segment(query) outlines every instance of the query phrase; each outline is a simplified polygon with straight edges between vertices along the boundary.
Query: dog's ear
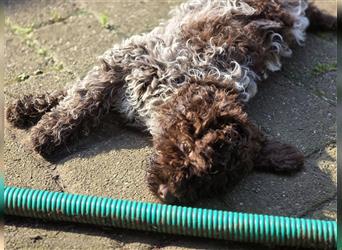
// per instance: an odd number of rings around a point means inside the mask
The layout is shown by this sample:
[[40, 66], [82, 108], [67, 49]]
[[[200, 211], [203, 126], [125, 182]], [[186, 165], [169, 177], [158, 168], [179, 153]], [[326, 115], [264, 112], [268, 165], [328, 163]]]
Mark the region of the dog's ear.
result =
[[260, 153], [255, 160], [255, 169], [262, 171], [282, 173], [291, 173], [296, 172], [300, 170], [304, 167], [304, 157], [303, 153], [293, 146], [288, 144], [283, 143], [273, 140], [266, 140]]

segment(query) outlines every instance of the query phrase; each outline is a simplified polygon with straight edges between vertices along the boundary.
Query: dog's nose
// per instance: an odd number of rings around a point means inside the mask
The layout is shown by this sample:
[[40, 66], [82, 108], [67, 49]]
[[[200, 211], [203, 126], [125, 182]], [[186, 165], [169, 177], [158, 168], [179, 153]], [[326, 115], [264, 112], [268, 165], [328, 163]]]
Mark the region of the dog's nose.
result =
[[168, 195], [168, 189], [166, 185], [162, 184], [159, 186], [158, 192], [158, 196], [163, 199], [165, 199]]
[[164, 202], [168, 203], [172, 203], [176, 201], [176, 198], [169, 192], [168, 188], [165, 184], [161, 184], [158, 189], [158, 195]]

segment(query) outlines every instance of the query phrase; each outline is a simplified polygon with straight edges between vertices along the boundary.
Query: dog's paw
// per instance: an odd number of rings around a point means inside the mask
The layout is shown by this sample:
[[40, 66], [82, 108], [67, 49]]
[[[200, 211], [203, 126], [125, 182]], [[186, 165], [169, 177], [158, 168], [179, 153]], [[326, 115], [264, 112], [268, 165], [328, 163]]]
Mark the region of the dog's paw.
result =
[[19, 99], [15, 101], [8, 106], [6, 110], [6, 120], [13, 126], [17, 128], [24, 129], [28, 128], [33, 125], [37, 122], [37, 117], [31, 114], [31, 110], [32, 108], [30, 104], [32, 97], [33, 96], [25, 96], [21, 99]]
[[52, 131], [49, 130], [43, 127], [37, 127], [37, 126], [32, 129], [31, 134], [31, 144], [34, 150], [38, 153], [44, 157], [48, 157], [52, 155], [58, 148], [59, 147], [59, 143], [53, 135]]

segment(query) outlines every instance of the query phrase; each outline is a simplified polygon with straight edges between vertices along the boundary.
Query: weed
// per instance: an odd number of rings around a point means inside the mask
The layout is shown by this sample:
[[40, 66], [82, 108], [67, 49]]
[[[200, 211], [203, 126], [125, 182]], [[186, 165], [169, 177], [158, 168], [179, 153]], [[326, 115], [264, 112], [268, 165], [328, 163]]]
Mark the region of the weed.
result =
[[313, 69], [313, 74], [315, 75], [319, 75], [329, 72], [338, 70], [337, 69], [337, 63], [335, 62], [333, 63], [325, 63], [327, 64], [318, 63]]
[[109, 26], [108, 20], [109, 20], [108, 16], [102, 13], [101, 15], [100, 13], [99, 20], [99, 21], [102, 27], [107, 29], [110, 25]]

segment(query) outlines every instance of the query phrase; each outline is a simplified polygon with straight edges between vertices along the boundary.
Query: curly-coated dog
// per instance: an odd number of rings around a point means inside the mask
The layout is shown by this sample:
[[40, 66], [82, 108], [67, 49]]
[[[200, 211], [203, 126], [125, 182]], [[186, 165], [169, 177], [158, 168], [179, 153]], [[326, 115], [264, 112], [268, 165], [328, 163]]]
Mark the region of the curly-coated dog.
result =
[[303, 167], [304, 157], [295, 147], [268, 139], [249, 119], [244, 110], [245, 103], [257, 93], [257, 83], [267, 78], [268, 72], [278, 71], [281, 67], [280, 57], [291, 57], [291, 46], [304, 44], [306, 27], [312, 22], [312, 28], [335, 30], [337, 19], [322, 12], [305, 0], [190, 0], [172, 11], [170, 20], [146, 34], [133, 36], [105, 52], [101, 57], [99, 66], [93, 68], [84, 79], [63, 90], [35, 96], [27, 95], [11, 104], [7, 110], [7, 120], [15, 126], [21, 128], [31, 128], [31, 138], [34, 149], [44, 156], [48, 156], [66, 145], [74, 135], [87, 134], [101, 123], [102, 117], [111, 111], [116, 111], [112, 119], [124, 119], [132, 125], [149, 131], [153, 137], [154, 150], [147, 173], [147, 182], [152, 192], [165, 202], [174, 203], [188, 203], [205, 196], [221, 193], [254, 168], [266, 171], [281, 172], [296, 171]]

